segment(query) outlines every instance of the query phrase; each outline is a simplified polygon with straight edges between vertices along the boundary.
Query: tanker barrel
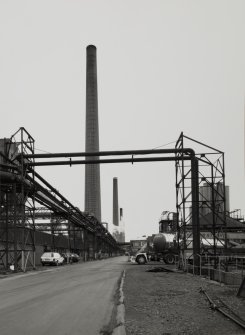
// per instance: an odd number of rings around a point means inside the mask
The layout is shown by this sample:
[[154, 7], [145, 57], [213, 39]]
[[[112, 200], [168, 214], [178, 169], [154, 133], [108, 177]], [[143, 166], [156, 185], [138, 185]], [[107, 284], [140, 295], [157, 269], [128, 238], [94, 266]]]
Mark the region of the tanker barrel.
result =
[[160, 233], [154, 236], [153, 242], [153, 246], [156, 252], [162, 252], [167, 249], [168, 246], [166, 245], [168, 244], [166, 238], [164, 234]]

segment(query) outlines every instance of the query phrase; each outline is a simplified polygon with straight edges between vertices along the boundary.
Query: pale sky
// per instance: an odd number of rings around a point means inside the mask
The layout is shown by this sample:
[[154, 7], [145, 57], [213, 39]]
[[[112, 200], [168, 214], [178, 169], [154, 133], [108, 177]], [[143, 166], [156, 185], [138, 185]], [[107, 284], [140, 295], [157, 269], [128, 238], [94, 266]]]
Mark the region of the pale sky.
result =
[[[230, 186], [230, 199], [231, 209], [240, 209], [245, 213], [244, 154], [245, 41], [245, 0], [206, 0], [200, 1], [168, 0], [65, 0], [0, 0], [0, 103], [1, 117], [0, 130], [1, 138], [10, 136], [23, 125], [35, 139], [37, 149], [49, 152], [76, 152], [85, 150], [85, 106], [86, 46], [93, 43], [97, 48], [99, 119], [100, 125], [100, 150], [151, 149], [177, 140], [181, 131], [187, 135], [225, 152], [226, 184]], [[113, 177], [118, 177], [119, 197], [119, 206], [123, 208], [127, 240], [158, 232], [158, 218], [164, 210], [175, 211], [175, 171], [173, 162], [101, 166], [102, 220], [110, 223], [112, 219], [112, 197]], [[62, 167], [41, 167], [36, 170], [75, 205], [84, 211], [84, 166]], [[173, 143], [163, 148], [175, 147]]]

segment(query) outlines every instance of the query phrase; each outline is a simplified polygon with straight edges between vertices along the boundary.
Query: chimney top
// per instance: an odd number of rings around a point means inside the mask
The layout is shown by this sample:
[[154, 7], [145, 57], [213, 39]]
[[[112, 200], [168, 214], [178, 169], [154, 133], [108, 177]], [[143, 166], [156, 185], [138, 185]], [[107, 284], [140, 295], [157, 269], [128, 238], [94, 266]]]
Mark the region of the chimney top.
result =
[[87, 49], [91, 49], [92, 48], [96, 49], [96, 46], [92, 45], [88, 45], [87, 48]]

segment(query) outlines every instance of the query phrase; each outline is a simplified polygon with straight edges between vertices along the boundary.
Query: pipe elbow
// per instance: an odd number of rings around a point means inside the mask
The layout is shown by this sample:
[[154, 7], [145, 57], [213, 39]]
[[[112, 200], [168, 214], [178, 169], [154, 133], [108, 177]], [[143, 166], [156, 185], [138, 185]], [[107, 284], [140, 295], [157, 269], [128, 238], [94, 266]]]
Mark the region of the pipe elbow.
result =
[[195, 151], [191, 148], [184, 148], [183, 151], [187, 154], [192, 157], [195, 157]]

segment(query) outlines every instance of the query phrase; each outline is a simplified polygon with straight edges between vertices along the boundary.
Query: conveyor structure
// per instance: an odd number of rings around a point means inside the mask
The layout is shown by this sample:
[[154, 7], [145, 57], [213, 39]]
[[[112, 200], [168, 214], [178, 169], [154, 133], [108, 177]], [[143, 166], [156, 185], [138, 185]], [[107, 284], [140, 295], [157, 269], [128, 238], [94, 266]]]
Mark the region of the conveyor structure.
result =
[[25, 158], [25, 155], [34, 154], [34, 138], [22, 127], [10, 138], [0, 140], [0, 199], [1, 203], [0, 212], [0, 269], [7, 270], [12, 265], [15, 270], [23, 270], [27, 267], [31, 267], [35, 268], [43, 251], [48, 250], [56, 250], [61, 252], [71, 251], [80, 254], [84, 260], [95, 259], [99, 250], [106, 256], [111, 256], [117, 253], [119, 248], [116, 242], [103, 224], [94, 217], [74, 206], [48, 182], [36, 172], [34, 167], [30, 167], [27, 163], [32, 163], [35, 161], [31, 158]]

